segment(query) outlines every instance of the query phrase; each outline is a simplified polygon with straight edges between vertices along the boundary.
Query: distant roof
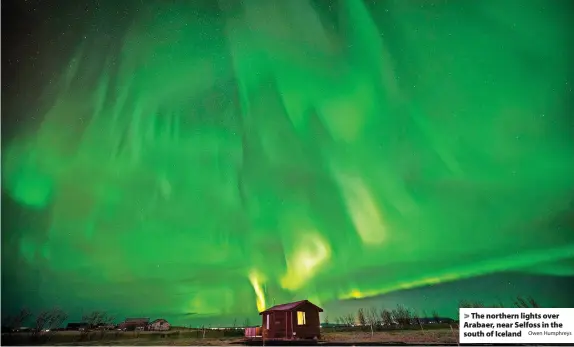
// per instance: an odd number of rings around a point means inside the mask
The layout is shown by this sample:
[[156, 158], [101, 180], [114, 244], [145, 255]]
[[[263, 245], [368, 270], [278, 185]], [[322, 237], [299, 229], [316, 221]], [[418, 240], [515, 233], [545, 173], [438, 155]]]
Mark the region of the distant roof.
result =
[[155, 322], [163, 322], [161, 321], [166, 322], [168, 321], [165, 319], [157, 319], [153, 321], [149, 324], [157, 323]]
[[278, 311], [290, 311], [296, 309], [296, 308], [305, 304], [310, 304], [314, 306], [318, 309], [319, 312], [323, 312], [323, 309], [312, 303], [307, 300], [303, 300], [299, 301], [277, 305], [276, 305], [268, 309], [261, 312], [259, 313], [261, 314], [265, 312]]

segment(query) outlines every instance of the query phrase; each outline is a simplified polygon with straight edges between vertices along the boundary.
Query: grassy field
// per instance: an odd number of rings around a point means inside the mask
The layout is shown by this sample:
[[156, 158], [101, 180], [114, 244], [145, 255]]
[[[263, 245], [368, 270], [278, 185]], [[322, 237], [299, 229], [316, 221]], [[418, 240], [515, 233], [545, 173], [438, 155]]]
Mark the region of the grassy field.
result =
[[[242, 336], [237, 336], [239, 332], [233, 332], [226, 334], [222, 331], [207, 331], [205, 338], [201, 331], [189, 331], [149, 332], [120, 332], [112, 331], [103, 333], [97, 332], [82, 334], [78, 332], [55, 332], [35, 340], [30, 335], [20, 334], [10, 336], [2, 335], [2, 344], [25, 345], [39, 345], [43, 344], [56, 345], [128, 345], [132, 346], [141, 345], [171, 345], [175, 346], [192, 345], [210, 346], [217, 345], [244, 345], [245, 341]], [[340, 331], [334, 330], [324, 331], [322, 339], [318, 344], [323, 345], [411, 345], [446, 344], [457, 345], [458, 329], [442, 328], [379, 331], [372, 334], [370, 332], [357, 330], [353, 331]]]
[[421, 345], [438, 344], [442, 345], [451, 344], [456, 345], [458, 341], [458, 330], [442, 329], [434, 329], [432, 330], [400, 330], [379, 332], [375, 332], [372, 336], [370, 332], [334, 332], [326, 333], [324, 337], [326, 344], [333, 345], [359, 344], [368, 345], [374, 345], [378, 344], [385, 345], [391, 345], [395, 344], [406, 345]]

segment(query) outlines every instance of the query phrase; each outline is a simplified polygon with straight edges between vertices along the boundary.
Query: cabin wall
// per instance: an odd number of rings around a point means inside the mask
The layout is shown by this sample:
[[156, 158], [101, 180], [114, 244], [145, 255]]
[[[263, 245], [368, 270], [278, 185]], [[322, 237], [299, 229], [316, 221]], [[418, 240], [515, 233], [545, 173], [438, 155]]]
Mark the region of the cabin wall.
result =
[[[320, 314], [316, 307], [312, 305], [307, 304], [293, 311], [293, 316], [291, 322], [293, 326], [293, 331], [297, 334], [295, 334], [294, 338], [298, 338], [307, 339], [316, 337], [320, 339]], [[297, 318], [297, 311], [305, 312], [306, 325], [298, 325]]]
[[[287, 311], [277, 311], [275, 312], [271, 312], [267, 314], [264, 314], [263, 325], [264, 330], [268, 328], [266, 336], [268, 338], [282, 338], [289, 337], [291, 332], [292, 327], [290, 323], [291, 312]], [[267, 319], [269, 319], [269, 325], [267, 325]]]

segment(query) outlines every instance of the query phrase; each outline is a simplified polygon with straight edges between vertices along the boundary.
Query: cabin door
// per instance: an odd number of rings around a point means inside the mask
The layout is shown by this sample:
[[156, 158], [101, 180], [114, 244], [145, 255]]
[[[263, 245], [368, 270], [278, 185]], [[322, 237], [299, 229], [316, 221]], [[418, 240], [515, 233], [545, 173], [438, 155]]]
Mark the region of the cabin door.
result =
[[288, 318], [289, 312], [275, 312], [274, 314], [274, 318], [272, 322], [273, 324], [273, 330], [274, 334], [273, 334], [275, 338], [284, 338], [288, 337], [288, 332], [291, 327], [290, 327]]

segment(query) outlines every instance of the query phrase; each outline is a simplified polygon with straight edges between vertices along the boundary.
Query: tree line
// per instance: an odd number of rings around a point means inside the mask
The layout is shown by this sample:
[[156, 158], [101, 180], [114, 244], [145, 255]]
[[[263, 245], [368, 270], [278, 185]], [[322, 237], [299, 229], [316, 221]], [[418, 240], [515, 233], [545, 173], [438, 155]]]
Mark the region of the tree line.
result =
[[[336, 318], [334, 322], [337, 326], [368, 328], [373, 332], [381, 328], [398, 328], [419, 327], [422, 329], [424, 324], [431, 324], [450, 323], [456, 321], [446, 317], [441, 317], [436, 310], [431, 311], [430, 314], [426, 311], [418, 312], [403, 305], [399, 304], [393, 309], [382, 308], [378, 309], [373, 307], [369, 309], [359, 308], [356, 313], [348, 313]], [[508, 307], [501, 302], [494, 304], [487, 305], [479, 301], [475, 301], [461, 300], [458, 306], [460, 308], [499, 308]], [[519, 308], [536, 308], [540, 307], [539, 303], [531, 297], [525, 297], [519, 296], [513, 300], [513, 306]], [[324, 326], [329, 326], [331, 323], [326, 315], [324, 321]]]
[[[29, 309], [25, 308], [21, 309], [18, 313], [6, 317], [2, 319], [2, 328], [8, 330], [7, 332], [15, 332], [29, 323], [32, 323], [28, 330], [34, 334], [47, 333], [55, 329], [59, 329], [68, 318], [68, 314], [59, 307], [55, 307], [51, 309], [41, 311], [34, 315]], [[85, 323], [87, 328], [93, 328], [113, 324], [115, 318], [103, 311], [92, 311], [82, 316], [82, 323]]]

